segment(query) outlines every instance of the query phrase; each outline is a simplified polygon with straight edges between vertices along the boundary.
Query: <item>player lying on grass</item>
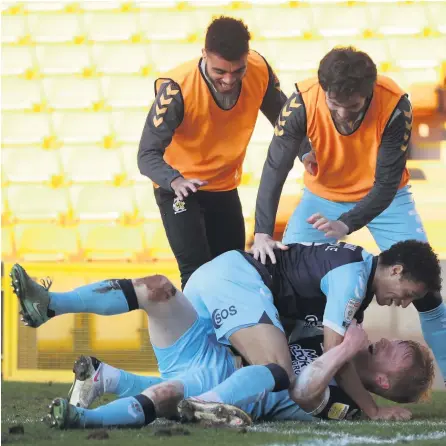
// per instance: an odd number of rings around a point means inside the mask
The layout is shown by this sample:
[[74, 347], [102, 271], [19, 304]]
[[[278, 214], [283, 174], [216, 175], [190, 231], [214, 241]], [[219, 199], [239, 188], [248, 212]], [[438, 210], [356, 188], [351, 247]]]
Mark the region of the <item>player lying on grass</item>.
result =
[[[286, 338], [306, 322], [305, 318], [311, 315], [324, 326], [324, 351], [327, 352], [341, 343], [347, 328], [354, 317], [361, 323], [365, 310], [375, 295], [378, 304], [407, 307], [412, 301], [423, 298], [428, 290], [439, 290], [441, 285], [439, 261], [429, 245], [423, 242], [405, 241], [396, 244], [376, 257], [357, 246], [346, 244], [294, 244], [286, 251], [277, 251], [277, 263], [265, 265], [254, 260], [252, 256], [242, 251], [229, 251], [199, 268], [190, 278], [183, 295], [164, 276], [155, 276], [132, 280], [110, 280], [81, 287], [67, 293], [53, 293], [32, 281], [20, 265], [14, 265], [11, 274], [14, 289], [19, 298], [24, 321], [35, 328], [52, 317], [64, 313], [87, 312], [106, 315], [142, 309], [148, 314], [150, 335], [163, 379], [171, 379], [175, 371], [169, 351], [179, 339], [190, 349], [208, 349], [208, 337], [219, 349], [228, 344], [235, 348], [250, 366], [235, 371], [230, 352], [213, 379], [194, 379], [185, 386], [185, 398], [199, 395], [214, 388], [213, 396], [218, 396], [217, 402], [235, 404], [235, 400], [248, 401], [264, 391], [277, 391], [289, 389], [291, 398], [299, 404], [299, 395], [294, 391], [295, 379]], [[346, 363], [336, 374], [337, 383], [371, 419], [409, 419], [411, 414], [408, 410], [400, 407], [378, 408], [362, 384], [352, 364]], [[200, 367], [203, 363], [192, 363], [190, 369]], [[210, 350], [210, 365], [213, 360], [213, 350]]]
[[[189, 421], [202, 421], [230, 426], [251, 425], [251, 420], [286, 420], [311, 421], [317, 418], [338, 420], [359, 418], [361, 414], [359, 407], [336, 384], [332, 379], [339, 368], [352, 358], [364, 386], [370, 391], [398, 402], [415, 402], [430, 388], [433, 377], [433, 362], [427, 349], [412, 341], [389, 341], [385, 339], [373, 344], [369, 342], [365, 331], [353, 321], [342, 343], [327, 353], [322, 354], [323, 335], [319, 327], [305, 327], [304, 338], [289, 343], [289, 349], [297, 381], [296, 390], [299, 394], [301, 407], [291, 400], [287, 391], [262, 394], [253, 402], [239, 402], [240, 409], [234, 406], [217, 406], [197, 400], [191, 405], [189, 400], [180, 401], [183, 397], [182, 382], [174, 380], [153, 385], [156, 378], [136, 375], [115, 368], [94, 358], [83, 356], [74, 364], [76, 378], [70, 393], [70, 404], [66, 399], [58, 398], [51, 403], [48, 419], [52, 426], [68, 429], [116, 426], [142, 426], [151, 422], [154, 418], [145, 416], [142, 394], [153, 402], [156, 417], [177, 418], [181, 414], [182, 418]], [[114, 393], [120, 399], [94, 409], [88, 409], [95, 399], [105, 393]], [[190, 362], [179, 356], [176, 367], [186, 373]]]

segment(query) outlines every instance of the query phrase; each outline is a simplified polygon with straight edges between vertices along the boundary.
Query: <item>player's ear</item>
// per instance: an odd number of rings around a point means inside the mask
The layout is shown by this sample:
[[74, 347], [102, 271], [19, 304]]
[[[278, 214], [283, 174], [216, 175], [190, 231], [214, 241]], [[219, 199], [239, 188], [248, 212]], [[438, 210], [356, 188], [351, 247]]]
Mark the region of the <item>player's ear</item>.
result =
[[378, 387], [384, 390], [388, 390], [390, 387], [390, 382], [389, 378], [386, 374], [382, 373], [378, 373], [375, 378], [375, 382]]
[[401, 275], [403, 271], [403, 267], [402, 265], [396, 264], [391, 267], [391, 274], [392, 276], [397, 275]]
[[202, 50], [202, 55], [203, 59], [206, 59], [207, 55], [206, 50], [204, 47]]

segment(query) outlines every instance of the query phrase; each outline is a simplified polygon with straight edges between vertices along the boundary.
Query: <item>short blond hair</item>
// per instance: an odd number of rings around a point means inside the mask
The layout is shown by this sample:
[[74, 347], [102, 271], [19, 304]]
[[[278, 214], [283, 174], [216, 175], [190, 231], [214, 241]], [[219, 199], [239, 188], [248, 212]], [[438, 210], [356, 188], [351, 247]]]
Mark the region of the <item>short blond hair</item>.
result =
[[403, 341], [407, 346], [406, 358], [411, 358], [411, 365], [390, 375], [390, 388], [385, 390], [381, 389], [380, 395], [390, 400], [400, 403], [410, 403], [429, 400], [431, 389], [435, 375], [433, 359], [429, 349], [417, 342], [408, 340], [410, 341]]

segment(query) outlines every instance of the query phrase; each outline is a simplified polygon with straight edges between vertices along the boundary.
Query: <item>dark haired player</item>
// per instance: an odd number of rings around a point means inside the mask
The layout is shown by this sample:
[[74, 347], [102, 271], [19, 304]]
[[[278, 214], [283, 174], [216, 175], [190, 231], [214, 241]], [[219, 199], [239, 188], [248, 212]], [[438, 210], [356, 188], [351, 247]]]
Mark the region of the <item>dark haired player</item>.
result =
[[[285, 106], [271, 143], [263, 171], [256, 204], [255, 241], [253, 247], [254, 257], [264, 262], [267, 255], [275, 262], [273, 248], [288, 249], [281, 243], [275, 242], [272, 238], [279, 198], [285, 180], [297, 156], [304, 163], [306, 170], [304, 178], [305, 188], [302, 199], [289, 221], [283, 240], [284, 244], [300, 242], [333, 242], [367, 225], [381, 251], [386, 250], [399, 241], [413, 239], [426, 242], [427, 238], [408, 186], [409, 174], [406, 167], [407, 151], [412, 125], [412, 111], [410, 102], [404, 91], [391, 79], [377, 74], [376, 66], [367, 54], [350, 47], [332, 49], [320, 62], [318, 77], [297, 83], [296, 90]], [[429, 292], [425, 298], [414, 303], [419, 313], [424, 338], [432, 349], [443, 375], [446, 380], [446, 308], [439, 292]], [[312, 146], [301, 146], [301, 142], [308, 137]]]
[[179, 66], [156, 81], [155, 86], [156, 97], [146, 121], [139, 147], [138, 164], [140, 171], [155, 183], [155, 195], [169, 242], [179, 266], [183, 288], [192, 273], [200, 266], [220, 254], [232, 249], [245, 249], [245, 229], [241, 205], [237, 190], [242, 174], [242, 166], [248, 144], [260, 109], [273, 126], [287, 98], [280, 89], [279, 81], [263, 57], [249, 48], [250, 34], [244, 22], [228, 17], [221, 17], [214, 20], [208, 28], [202, 57]]
[[[295, 387], [296, 377], [292, 366], [287, 339], [293, 339], [310, 314], [324, 327], [324, 351], [328, 352], [340, 344], [353, 318], [362, 321], [364, 311], [375, 295], [378, 305], [407, 307], [412, 301], [422, 299], [428, 291], [439, 291], [441, 284], [439, 260], [427, 243], [410, 240], [397, 243], [376, 258], [358, 246], [347, 244], [293, 244], [288, 251], [276, 251], [277, 263], [264, 265], [243, 251], [229, 251], [201, 266], [190, 278], [183, 294], [164, 276], [152, 276], [130, 280], [124, 279], [104, 281], [83, 286], [66, 293], [51, 292], [31, 279], [20, 265], [14, 265], [11, 272], [13, 288], [20, 301], [23, 320], [33, 327], [38, 327], [52, 317], [67, 313], [86, 312], [105, 315], [118, 314], [138, 309], [146, 311], [151, 342], [157, 358], [162, 379], [181, 379], [184, 398], [198, 396], [201, 400], [233, 404], [239, 401], [250, 402], [263, 392], [289, 390], [290, 396], [297, 404], [301, 403]], [[337, 383], [371, 419], [407, 419], [411, 412], [399, 407], [379, 408], [364, 388], [352, 364], [347, 363], [336, 374]], [[232, 346], [251, 365], [237, 370], [230, 353], [223, 345]], [[154, 416], [153, 402], [141, 397], [147, 410]], [[188, 365], [178, 369], [178, 357], [186, 357]]]

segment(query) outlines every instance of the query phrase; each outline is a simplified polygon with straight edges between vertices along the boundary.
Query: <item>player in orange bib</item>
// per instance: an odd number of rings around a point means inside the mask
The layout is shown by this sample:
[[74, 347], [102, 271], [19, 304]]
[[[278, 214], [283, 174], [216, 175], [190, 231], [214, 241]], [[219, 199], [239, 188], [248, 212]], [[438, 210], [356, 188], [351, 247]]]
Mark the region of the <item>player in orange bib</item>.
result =
[[[335, 242], [350, 233], [367, 226], [381, 250], [385, 250], [397, 242], [410, 239], [428, 242], [408, 185], [409, 175], [406, 167], [407, 151], [412, 125], [412, 111], [410, 101], [402, 89], [391, 79], [377, 74], [376, 66], [367, 54], [350, 48], [334, 48], [321, 60], [317, 78], [296, 84], [296, 90], [284, 107], [278, 120], [263, 171], [256, 206], [255, 242], [253, 246], [254, 257], [265, 263], [267, 255], [275, 263], [273, 248], [287, 249], [286, 244], [300, 242]], [[440, 293], [429, 292], [424, 298], [414, 304], [419, 313], [424, 337], [434, 353], [444, 378], [446, 378], [446, 308]], [[297, 156], [303, 161], [306, 170], [304, 178], [305, 188], [302, 199], [288, 223], [282, 244], [272, 239], [279, 198], [283, 184]], [[309, 150], [301, 142], [306, 138], [310, 140]]]
[[242, 166], [248, 144], [253, 132], [259, 110], [263, 112], [273, 126], [287, 98], [281, 90], [277, 78], [269, 65], [261, 55], [249, 49], [250, 34], [243, 22], [229, 17], [220, 17], [212, 22], [207, 31], [202, 57], [179, 66], [156, 81], [155, 86], [156, 97], [145, 124], [138, 153], [138, 165], [141, 172], [153, 181], [155, 188], [155, 195], [169, 242], [179, 265], [183, 289], [190, 276], [198, 267], [222, 253], [234, 249], [245, 249], [245, 229], [241, 205], [237, 191], [242, 175]]

